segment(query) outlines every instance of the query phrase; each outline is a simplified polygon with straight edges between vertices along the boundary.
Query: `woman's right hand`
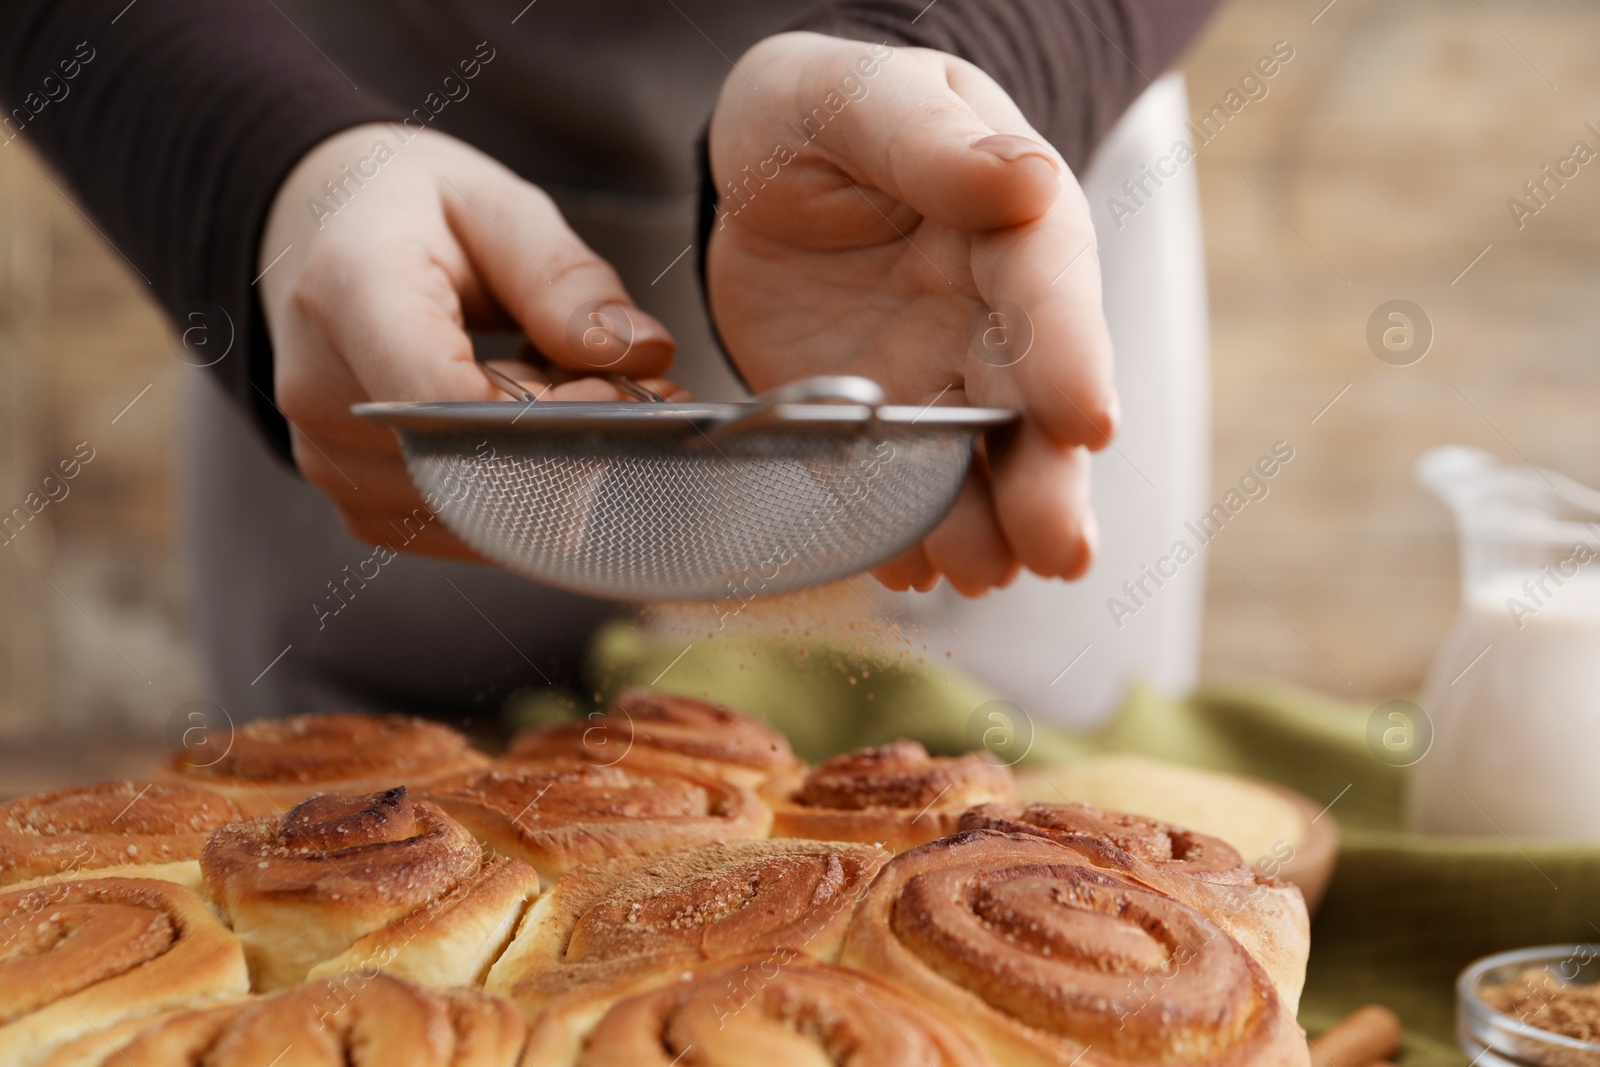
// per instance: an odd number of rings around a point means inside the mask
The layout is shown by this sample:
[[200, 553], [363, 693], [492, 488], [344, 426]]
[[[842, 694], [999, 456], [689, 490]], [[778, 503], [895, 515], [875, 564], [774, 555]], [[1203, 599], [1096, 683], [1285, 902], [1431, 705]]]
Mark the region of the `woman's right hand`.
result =
[[[261, 296], [274, 351], [275, 404], [290, 423], [295, 462], [306, 479], [330, 495], [351, 534], [365, 541], [395, 543], [399, 522], [423, 506], [391, 432], [351, 415], [350, 405], [364, 401], [474, 401], [506, 399], [476, 363], [468, 329], [517, 328], [556, 367], [581, 374], [611, 372], [649, 380], [668, 369], [675, 344], [663, 325], [633, 305], [615, 271], [572, 232], [547, 194], [465, 143], [438, 133], [371, 124], [343, 131], [319, 144], [296, 165], [275, 196], [260, 247]], [[406, 549], [441, 556], [474, 556], [442, 524], [429, 521]], [[549, 388], [545, 399], [623, 399], [604, 378], [584, 378]], [[525, 364], [501, 365], [539, 394], [545, 379]], [[672, 395], [670, 383], [652, 382], [657, 390]]]

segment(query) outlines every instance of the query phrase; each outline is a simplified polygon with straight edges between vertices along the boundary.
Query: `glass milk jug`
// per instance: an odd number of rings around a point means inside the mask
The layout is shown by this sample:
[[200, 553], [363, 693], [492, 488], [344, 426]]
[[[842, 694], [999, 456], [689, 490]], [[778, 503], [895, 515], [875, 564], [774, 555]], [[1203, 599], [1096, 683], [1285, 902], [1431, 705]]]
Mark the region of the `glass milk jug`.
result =
[[1481, 451], [1453, 446], [1430, 451], [1417, 462], [1417, 479], [1448, 503], [1456, 519], [1460, 541], [1462, 605], [1452, 631], [1434, 662], [1421, 703], [1434, 731], [1431, 748], [1410, 770], [1408, 817], [1413, 830], [1435, 833], [1600, 841], [1600, 493], [1542, 468], [1504, 464]]

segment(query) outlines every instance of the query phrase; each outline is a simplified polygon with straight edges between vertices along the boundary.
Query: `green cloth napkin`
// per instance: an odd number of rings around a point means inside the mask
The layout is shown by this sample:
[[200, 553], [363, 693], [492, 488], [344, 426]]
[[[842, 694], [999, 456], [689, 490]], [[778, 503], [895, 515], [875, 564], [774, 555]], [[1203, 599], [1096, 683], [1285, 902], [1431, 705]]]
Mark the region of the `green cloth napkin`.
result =
[[726, 634], [690, 643], [665, 643], [633, 625], [619, 623], [602, 632], [592, 651], [591, 677], [601, 701], [624, 686], [645, 684], [726, 703], [766, 718], [790, 737], [797, 753], [812, 761], [852, 748], [909, 736], [944, 754], [984, 744], [1018, 766], [1072, 762], [1103, 751], [1135, 753], [1276, 781], [1326, 804], [1340, 825], [1343, 847], [1334, 879], [1313, 925], [1310, 966], [1300, 1020], [1313, 1035], [1363, 1003], [1382, 1002], [1398, 1012], [1406, 1027], [1403, 1067], [1462, 1067], [1467, 1061], [1455, 1043], [1453, 982], [1462, 968], [1481, 955], [1521, 946], [1590, 940], [1600, 929], [1600, 847], [1551, 845], [1496, 838], [1430, 838], [1401, 830], [1404, 771], [1380, 761], [1368, 747], [1365, 729], [1377, 703], [1347, 703], [1282, 683], [1254, 682], [1209, 686], [1182, 700], [1136, 686], [1114, 720], [1092, 735], [1028, 725], [1011, 705], [1011, 729], [989, 734], [996, 697], [943, 661], [932, 663], [905, 645], [894, 651]]

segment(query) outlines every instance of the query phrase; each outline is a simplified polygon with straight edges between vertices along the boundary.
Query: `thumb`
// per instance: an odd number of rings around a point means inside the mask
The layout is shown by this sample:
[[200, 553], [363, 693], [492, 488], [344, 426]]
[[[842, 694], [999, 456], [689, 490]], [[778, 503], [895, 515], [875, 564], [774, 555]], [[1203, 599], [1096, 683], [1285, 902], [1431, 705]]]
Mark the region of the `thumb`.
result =
[[841, 167], [936, 222], [963, 231], [984, 231], [1023, 224], [1043, 215], [1057, 197], [1067, 168], [1057, 152], [1035, 133], [1005, 91], [979, 69], [955, 57], [920, 49], [899, 49], [881, 64], [880, 84], [838, 114], [824, 146]]
[[450, 225], [494, 298], [507, 310], [541, 353], [561, 367], [584, 373], [611, 372], [637, 377], [657, 377], [669, 368], [676, 346], [667, 328], [632, 302], [615, 270], [597, 255], [570, 229], [547, 194], [498, 166], [455, 181], [445, 179], [442, 192]]

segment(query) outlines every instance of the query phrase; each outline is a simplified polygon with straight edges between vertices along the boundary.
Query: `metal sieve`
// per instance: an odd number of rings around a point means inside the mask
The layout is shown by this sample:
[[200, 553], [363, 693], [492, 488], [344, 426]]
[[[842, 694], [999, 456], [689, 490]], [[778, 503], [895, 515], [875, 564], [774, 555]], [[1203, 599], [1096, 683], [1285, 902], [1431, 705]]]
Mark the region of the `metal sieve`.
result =
[[822, 377], [797, 381], [744, 403], [570, 402], [369, 403], [351, 409], [398, 435], [411, 479], [448, 527], [483, 557], [525, 577], [575, 592], [620, 600], [712, 600], [773, 594], [810, 587], [858, 573], [892, 558], [930, 532], [954, 504], [967, 473], [976, 434], [1014, 421], [1016, 412], [996, 409], [886, 405], [880, 387], [863, 377]]

